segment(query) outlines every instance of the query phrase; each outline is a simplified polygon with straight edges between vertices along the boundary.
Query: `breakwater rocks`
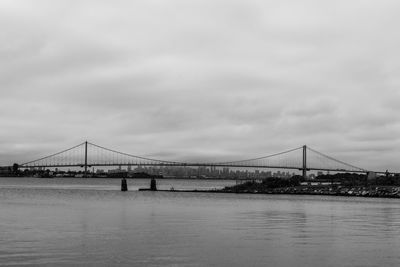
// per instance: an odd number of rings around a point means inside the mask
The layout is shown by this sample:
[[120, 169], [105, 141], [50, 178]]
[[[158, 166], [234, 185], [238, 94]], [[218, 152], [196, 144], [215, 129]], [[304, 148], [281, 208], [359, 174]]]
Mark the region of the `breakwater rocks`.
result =
[[240, 193], [263, 194], [293, 194], [316, 195], [348, 196], [367, 197], [399, 198], [400, 198], [400, 187], [396, 186], [302, 186], [290, 187], [268, 188], [258, 188], [252, 184], [245, 186], [245, 184], [237, 186], [227, 187], [221, 190], [221, 192], [230, 193]]

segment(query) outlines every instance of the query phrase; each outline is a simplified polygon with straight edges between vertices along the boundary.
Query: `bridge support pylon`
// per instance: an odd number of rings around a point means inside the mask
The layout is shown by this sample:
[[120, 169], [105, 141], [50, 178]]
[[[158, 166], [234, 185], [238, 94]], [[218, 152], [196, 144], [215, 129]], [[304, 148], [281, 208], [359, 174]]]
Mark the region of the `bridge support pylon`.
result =
[[84, 172], [84, 177], [87, 177], [87, 166], [88, 168], [87, 161], [87, 147], [88, 143], [89, 142], [85, 141], [85, 157]]
[[124, 191], [122, 192], [127, 191], [128, 191], [128, 189], [127, 182], [125, 178], [122, 178], [121, 183], [121, 191]]
[[306, 180], [307, 178], [307, 147], [305, 144], [303, 147], [303, 158], [302, 171], [303, 179]]
[[151, 181], [150, 186], [150, 190], [153, 191], [157, 191], [156, 179], [154, 178], [152, 178]]

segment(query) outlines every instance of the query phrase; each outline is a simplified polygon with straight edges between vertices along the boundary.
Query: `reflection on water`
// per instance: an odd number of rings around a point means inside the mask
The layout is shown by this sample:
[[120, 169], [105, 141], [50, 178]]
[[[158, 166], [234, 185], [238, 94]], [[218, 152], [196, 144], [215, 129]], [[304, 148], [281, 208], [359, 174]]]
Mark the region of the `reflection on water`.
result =
[[[69, 266], [73, 265], [106, 266], [298, 266], [398, 266], [400, 262], [398, 250], [400, 243], [400, 201], [396, 199], [374, 199], [313, 196], [275, 195], [250, 195], [162, 192], [140, 192], [131, 190], [136, 187], [148, 187], [148, 181], [130, 181], [130, 192], [119, 192], [119, 180], [105, 179], [86, 180], [82, 179], [8, 179], [0, 179], [0, 265], [46, 265]], [[166, 180], [163, 185], [178, 188], [210, 188], [223, 186], [225, 182]], [[224, 181], [229, 184], [234, 181]]]

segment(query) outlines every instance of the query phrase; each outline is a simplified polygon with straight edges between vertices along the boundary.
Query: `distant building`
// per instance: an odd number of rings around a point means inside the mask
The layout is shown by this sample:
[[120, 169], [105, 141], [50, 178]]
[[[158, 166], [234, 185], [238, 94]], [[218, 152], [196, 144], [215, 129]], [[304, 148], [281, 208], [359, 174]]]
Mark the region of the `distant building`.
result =
[[8, 176], [10, 173], [11, 175], [11, 171], [9, 167], [0, 167], [0, 176]]
[[377, 176], [375, 172], [370, 171], [369, 173], [368, 171], [368, 174], [367, 179], [370, 180], [375, 180]]

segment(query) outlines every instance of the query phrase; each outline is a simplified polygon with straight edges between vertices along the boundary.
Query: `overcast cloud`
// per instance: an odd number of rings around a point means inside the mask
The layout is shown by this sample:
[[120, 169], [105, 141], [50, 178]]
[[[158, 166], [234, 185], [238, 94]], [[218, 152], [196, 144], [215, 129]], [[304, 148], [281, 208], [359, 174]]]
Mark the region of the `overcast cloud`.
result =
[[0, 165], [22, 162], [55, 152], [87, 140], [108, 147], [134, 154], [169, 160], [202, 159], [241, 159], [273, 153], [307, 144], [315, 149], [367, 169], [398, 170], [400, 125], [400, 66], [399, 1], [382, 0], [370, 1], [343, 0], [220, 1], [216, 0], [186, 1], [39, 1], [0, 0]]

